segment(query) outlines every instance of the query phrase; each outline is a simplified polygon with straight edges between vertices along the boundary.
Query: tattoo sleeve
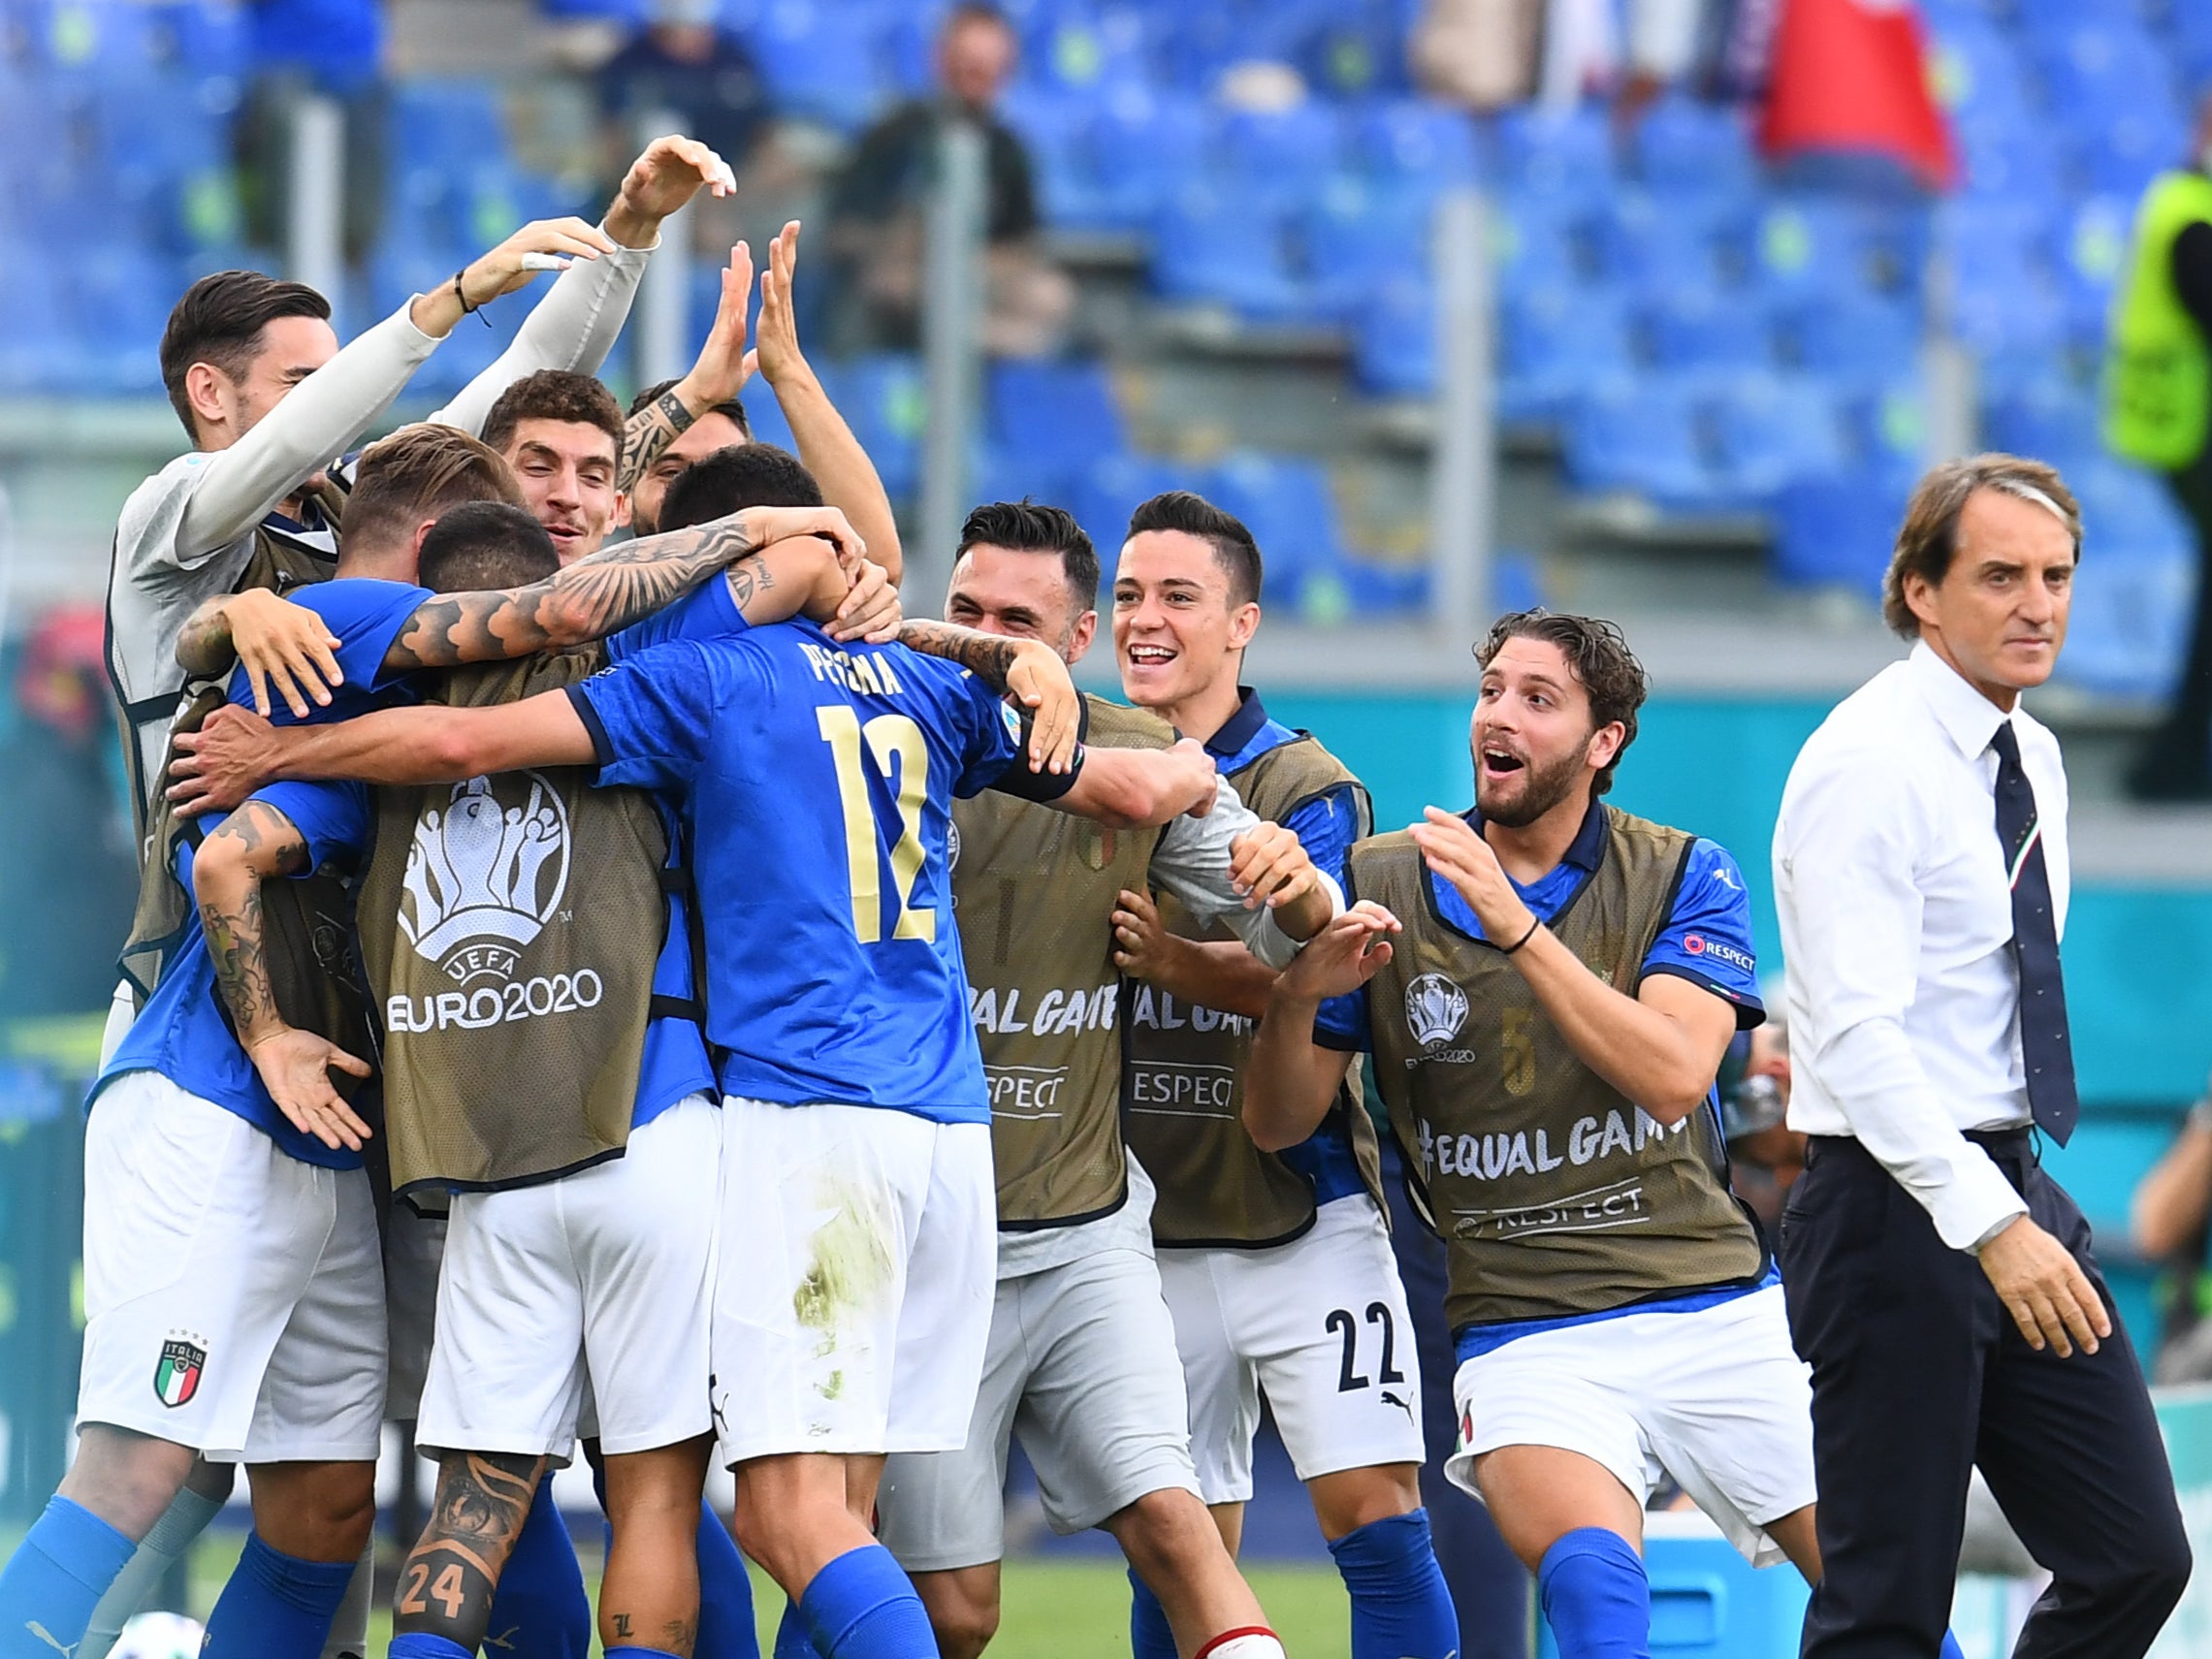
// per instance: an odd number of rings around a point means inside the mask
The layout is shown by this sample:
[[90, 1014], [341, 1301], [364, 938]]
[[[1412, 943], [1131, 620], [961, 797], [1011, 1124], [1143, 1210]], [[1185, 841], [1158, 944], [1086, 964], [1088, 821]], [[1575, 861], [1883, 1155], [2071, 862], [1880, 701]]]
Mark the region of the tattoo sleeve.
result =
[[175, 654], [177, 661], [190, 675], [204, 677], [223, 672], [237, 661], [225, 605], [228, 595], [216, 595], [206, 601], [195, 610], [178, 634]]
[[486, 1640], [495, 1588], [526, 1519], [547, 1458], [523, 1454], [452, 1452], [442, 1460], [430, 1523], [404, 1564], [395, 1605], [394, 1634], [425, 1634], [442, 1637], [473, 1654]]
[[1003, 696], [1009, 689], [1008, 677], [1019, 656], [1022, 642], [945, 622], [909, 620], [901, 625], [898, 642], [918, 653], [951, 660], [969, 669]]
[[287, 878], [306, 868], [307, 851], [304, 839], [281, 812], [259, 801], [248, 801], [205, 841], [195, 864], [195, 888], [204, 934], [221, 996], [244, 1047], [281, 1022], [267, 963], [262, 898], [263, 871]]
[[598, 639], [641, 621], [756, 549], [739, 521], [728, 519], [609, 547], [541, 582], [524, 588], [436, 596], [419, 606], [384, 658], [383, 667], [393, 674], [512, 658]]
[[633, 493], [637, 483], [658, 459], [660, 455], [697, 420], [672, 388], [626, 419], [622, 449], [623, 458], [616, 488], [625, 494]]

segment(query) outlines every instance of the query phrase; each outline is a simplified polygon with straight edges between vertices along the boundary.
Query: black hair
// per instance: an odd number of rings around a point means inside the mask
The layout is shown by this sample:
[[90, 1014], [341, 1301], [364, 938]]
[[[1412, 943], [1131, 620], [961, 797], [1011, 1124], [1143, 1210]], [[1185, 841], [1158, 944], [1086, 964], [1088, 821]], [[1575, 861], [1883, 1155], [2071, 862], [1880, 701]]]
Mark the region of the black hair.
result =
[[438, 593], [466, 592], [525, 586], [552, 576], [561, 568], [557, 550], [546, 528], [527, 510], [499, 501], [474, 501], [452, 507], [438, 518], [420, 545], [417, 582]]
[[[696, 418], [703, 418], [705, 414], [720, 414], [733, 422], [748, 442], [753, 440], [752, 425], [740, 400], [732, 399], [713, 405]], [[650, 385], [637, 393], [629, 404], [627, 413], [633, 417], [673, 389], [679, 383], [672, 378]]]
[[257, 271], [232, 270], [212, 273], [194, 282], [173, 307], [158, 350], [161, 372], [171, 404], [196, 445], [200, 439], [186, 388], [186, 372], [196, 363], [207, 362], [235, 381], [243, 377], [255, 354], [263, 331], [270, 322], [288, 317], [307, 317], [327, 321], [333, 313], [328, 300], [305, 284], [273, 278]]
[[1147, 531], [1181, 531], [1208, 541], [1229, 580], [1232, 606], [1258, 602], [1265, 577], [1261, 554], [1251, 530], [1239, 520], [1193, 492], [1171, 490], [1140, 503], [1132, 514], [1127, 532], [1129, 538]]
[[714, 451], [686, 468], [669, 484], [660, 512], [659, 530], [664, 532], [702, 524], [752, 507], [814, 507], [825, 504], [817, 482], [798, 459], [776, 445], [749, 443]]
[[976, 545], [990, 545], [1022, 552], [1057, 554], [1078, 616], [1096, 608], [1101, 565], [1092, 540], [1069, 511], [1025, 497], [1019, 502], [996, 501], [976, 506], [963, 524], [955, 558]]

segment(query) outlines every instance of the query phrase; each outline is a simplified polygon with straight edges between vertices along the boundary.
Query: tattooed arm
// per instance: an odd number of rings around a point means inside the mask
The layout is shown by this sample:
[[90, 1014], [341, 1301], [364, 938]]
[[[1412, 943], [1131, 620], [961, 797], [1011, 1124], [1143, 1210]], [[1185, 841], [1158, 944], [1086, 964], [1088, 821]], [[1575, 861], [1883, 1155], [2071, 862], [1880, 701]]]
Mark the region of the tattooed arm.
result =
[[742, 242], [732, 249], [730, 261], [721, 273], [721, 292], [715, 319], [694, 366], [668, 390], [629, 417], [625, 430], [622, 471], [618, 487], [631, 495], [667, 448], [708, 411], [734, 400], [753, 370], [745, 344], [753, 268], [749, 248]]
[[1030, 766], [1033, 771], [1063, 774], [1069, 771], [1080, 733], [1082, 706], [1063, 658], [1040, 640], [996, 635], [945, 622], [910, 620], [901, 625], [897, 640], [911, 650], [957, 662], [1001, 695], [1011, 695], [1032, 713]]
[[525, 588], [438, 596], [425, 601], [407, 621], [382, 661], [387, 674], [510, 658], [597, 639], [641, 621], [718, 572], [777, 540], [817, 534], [845, 548], [858, 544], [844, 515], [831, 508], [752, 508], [705, 525], [613, 546]]
[[207, 945], [224, 1005], [229, 1009], [239, 1039], [279, 1109], [296, 1127], [332, 1147], [358, 1150], [370, 1132], [333, 1087], [328, 1073], [332, 1068], [359, 1076], [369, 1076], [370, 1066], [315, 1034], [288, 1026], [277, 1006], [266, 954], [262, 894], [265, 881], [293, 877], [306, 870], [307, 843], [285, 814], [264, 801], [249, 800], [205, 839], [193, 861], [194, 889]]
[[439, 1637], [473, 1655], [488, 1638], [513, 1635], [488, 1630], [495, 1590], [531, 1507], [533, 1495], [550, 1460], [543, 1455], [449, 1452], [442, 1458], [429, 1524], [405, 1561], [395, 1604], [394, 1634]]

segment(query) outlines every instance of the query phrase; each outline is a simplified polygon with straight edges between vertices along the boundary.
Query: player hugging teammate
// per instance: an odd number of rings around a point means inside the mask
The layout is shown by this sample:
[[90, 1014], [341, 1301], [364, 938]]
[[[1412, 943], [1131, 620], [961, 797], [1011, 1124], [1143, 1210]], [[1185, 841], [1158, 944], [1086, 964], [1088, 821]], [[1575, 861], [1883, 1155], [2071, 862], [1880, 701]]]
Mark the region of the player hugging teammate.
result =
[[[942, 624], [903, 618], [897, 533], [880, 479], [799, 352], [790, 299], [796, 226], [770, 246], [752, 353], [742, 247], [697, 366], [625, 413], [595, 378], [659, 219], [727, 172], [695, 144], [661, 140], [634, 166], [603, 226], [532, 226], [340, 352], [312, 292], [235, 271], [194, 285], [163, 341], [164, 373], [196, 448], [132, 497], [111, 578], [111, 655], [145, 823], [142, 898], [87, 1130], [86, 1336], [76, 1465], [0, 1578], [0, 1657], [99, 1653], [248, 1468], [255, 1525], [208, 1629], [214, 1659], [364, 1655], [374, 1465], [386, 1418], [412, 1420], [439, 1481], [394, 1606], [399, 1659], [584, 1654], [594, 1616], [546, 1478], [583, 1451], [611, 1527], [596, 1636], [629, 1659], [756, 1654], [742, 1547], [788, 1595], [778, 1656], [978, 1655], [998, 1625], [1005, 1460], [1019, 1435], [1058, 1530], [1106, 1529], [1130, 1559], [1139, 1659], [1267, 1659], [1283, 1650], [1235, 1564], [1262, 1399], [1271, 1407], [1350, 1594], [1355, 1659], [1451, 1659], [1459, 1626], [1428, 1542], [1413, 1324], [1391, 1254], [1359, 1049], [1452, 1255], [1460, 1481], [1479, 1491], [1528, 1566], [1568, 1659], [1633, 1653], [1648, 1640], [1639, 1514], [1669, 1473], [1756, 1559], [1781, 1550], [1816, 1578], [1806, 1397], [1762, 1238], [1728, 1192], [1711, 1084], [1726, 1040], [1759, 1013], [1743, 883], [1725, 851], [1601, 803], [1643, 699], [1642, 671], [1608, 625], [1538, 613], [1505, 619], [1480, 651], [1475, 810], [1377, 838], [1358, 779], [1238, 681], [1261, 614], [1262, 552], [1237, 519], [1179, 492], [1138, 505], [1120, 545], [1109, 622], [1128, 705], [1075, 694], [1069, 674], [1098, 631], [1099, 554], [1068, 513], [1030, 502], [979, 506], [964, 526]], [[574, 259], [506, 358], [433, 422], [348, 453], [458, 317], [520, 284], [537, 252]], [[799, 455], [752, 443], [737, 394], [756, 371], [781, 402]], [[735, 1515], [701, 1509], [714, 1465], [735, 1471]]]

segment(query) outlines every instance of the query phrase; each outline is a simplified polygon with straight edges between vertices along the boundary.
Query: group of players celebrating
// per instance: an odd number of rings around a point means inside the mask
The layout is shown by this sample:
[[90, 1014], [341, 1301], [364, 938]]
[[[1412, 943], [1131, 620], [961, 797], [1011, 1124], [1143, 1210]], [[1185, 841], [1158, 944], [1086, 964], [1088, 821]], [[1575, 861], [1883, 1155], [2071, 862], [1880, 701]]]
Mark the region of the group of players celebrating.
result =
[[[1349, 1590], [1357, 1659], [1449, 1659], [1459, 1637], [1421, 1504], [1420, 1364], [1388, 1231], [1361, 1051], [1448, 1260], [1459, 1445], [1449, 1475], [1486, 1499], [1570, 1659], [1640, 1652], [1649, 1636], [1640, 1515], [1669, 1475], [1751, 1556], [1818, 1574], [1808, 1397], [1764, 1239], [1730, 1193], [1713, 1081], [1729, 1041], [1761, 1017], [1743, 880], [1726, 850], [1603, 804], [1646, 686], [1611, 624], [1539, 612], [1505, 617], [1477, 648], [1473, 810], [1376, 837], [1363, 787], [1315, 738], [1275, 721], [1238, 673], [1261, 618], [1262, 553], [1239, 521], [1187, 493], [1138, 504], [1122, 538], [1107, 613], [1128, 706], [1075, 693], [1067, 671], [1095, 642], [1100, 559], [1069, 513], [1031, 502], [978, 505], [965, 525], [941, 624], [904, 619], [898, 534], [880, 479], [806, 364], [791, 318], [796, 226], [769, 247], [750, 352], [751, 260], [737, 249], [698, 365], [624, 411], [596, 380], [664, 217], [730, 174], [698, 144], [671, 138], [638, 158], [602, 224], [534, 223], [340, 350], [319, 295], [248, 272], [196, 282], [161, 342], [165, 382], [194, 447], [133, 495], [117, 530], [109, 649], [144, 820], [144, 881], [87, 1130], [82, 1377], [75, 1466], [0, 1578], [0, 1659], [99, 1654], [247, 1469], [254, 1529], [207, 1628], [210, 1656], [364, 1654], [375, 1462], [387, 1420], [411, 1420], [439, 1479], [395, 1597], [393, 1656], [583, 1654], [593, 1614], [545, 1476], [584, 1443], [610, 1527], [596, 1630], [610, 1656], [755, 1653], [742, 1548], [790, 1598], [776, 1653], [840, 1659], [980, 1654], [997, 1627], [1006, 1456], [1018, 1433], [1056, 1530], [1107, 1529], [1130, 1559], [1138, 1659], [1254, 1659], [1283, 1651], [1234, 1563], [1264, 1393]], [[506, 354], [431, 421], [354, 447], [463, 316], [526, 284], [550, 254], [568, 263]], [[798, 454], [752, 442], [737, 393], [756, 373], [781, 403]], [[734, 1517], [701, 1507], [710, 1458], [735, 1472]]]

